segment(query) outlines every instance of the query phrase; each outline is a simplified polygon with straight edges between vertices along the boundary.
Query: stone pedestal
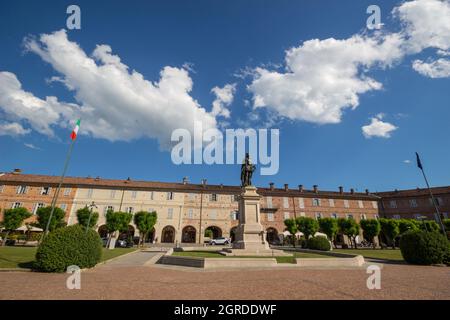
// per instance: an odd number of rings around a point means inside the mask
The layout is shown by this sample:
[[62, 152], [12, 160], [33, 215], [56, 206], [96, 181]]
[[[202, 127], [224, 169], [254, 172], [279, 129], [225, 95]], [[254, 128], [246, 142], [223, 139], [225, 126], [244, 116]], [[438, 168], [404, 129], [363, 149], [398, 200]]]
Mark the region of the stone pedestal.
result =
[[222, 253], [226, 255], [245, 256], [256, 256], [260, 255], [267, 256], [291, 256], [287, 254], [280, 250], [271, 250], [266, 240], [266, 233], [261, 223], [260, 210], [260, 202], [261, 196], [256, 191], [256, 187], [252, 186], [246, 186], [243, 190], [240, 196], [239, 203], [239, 224], [236, 231], [232, 249], [225, 249]]

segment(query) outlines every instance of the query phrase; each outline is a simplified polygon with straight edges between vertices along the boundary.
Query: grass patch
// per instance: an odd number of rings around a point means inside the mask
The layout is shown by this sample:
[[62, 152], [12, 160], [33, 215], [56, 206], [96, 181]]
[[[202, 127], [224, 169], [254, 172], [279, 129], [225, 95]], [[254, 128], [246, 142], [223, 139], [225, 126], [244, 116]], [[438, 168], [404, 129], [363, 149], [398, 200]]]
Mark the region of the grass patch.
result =
[[339, 253], [356, 254], [361, 255], [366, 258], [370, 258], [386, 260], [399, 261], [404, 261], [400, 250], [398, 249], [334, 249], [333, 252]]
[[[37, 249], [36, 247], [24, 247], [7, 246], [3, 247], [0, 247], [0, 268], [32, 268], [36, 253]], [[110, 259], [136, 250], [135, 248], [116, 248], [112, 250], [107, 249], [103, 247], [103, 252], [101, 261], [105, 261]]]
[[[266, 256], [225, 256], [217, 252], [203, 251], [176, 251], [178, 252], [173, 252], [173, 256], [195, 257], [208, 258], [271, 258]], [[274, 257], [277, 261], [277, 263], [295, 263], [295, 258], [334, 258], [331, 256], [323, 255], [315, 253], [290, 252], [288, 253], [293, 253], [293, 256], [289, 257], [290, 256], [284, 256]]]

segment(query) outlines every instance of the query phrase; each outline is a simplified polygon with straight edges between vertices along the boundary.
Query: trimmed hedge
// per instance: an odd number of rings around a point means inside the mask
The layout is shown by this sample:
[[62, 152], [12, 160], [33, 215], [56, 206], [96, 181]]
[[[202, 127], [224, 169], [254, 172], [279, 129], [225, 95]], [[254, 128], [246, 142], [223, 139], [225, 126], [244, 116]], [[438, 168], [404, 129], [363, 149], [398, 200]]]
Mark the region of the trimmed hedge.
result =
[[54, 230], [47, 235], [37, 250], [36, 257], [35, 268], [41, 271], [48, 272], [65, 272], [68, 266], [75, 265], [81, 268], [88, 268], [93, 267], [101, 260], [102, 252], [102, 242], [99, 234], [90, 228], [87, 233], [85, 228], [79, 225], [73, 225], [67, 227]]
[[444, 236], [437, 232], [428, 232], [420, 230], [413, 231], [408, 231], [401, 236], [400, 241], [400, 250], [405, 261], [411, 264], [426, 265], [446, 263], [449, 264], [450, 254], [450, 243]]
[[329, 251], [331, 250], [331, 246], [330, 243], [326, 237], [318, 236], [316, 237], [312, 237], [307, 240], [307, 248], [310, 249], [325, 251]]

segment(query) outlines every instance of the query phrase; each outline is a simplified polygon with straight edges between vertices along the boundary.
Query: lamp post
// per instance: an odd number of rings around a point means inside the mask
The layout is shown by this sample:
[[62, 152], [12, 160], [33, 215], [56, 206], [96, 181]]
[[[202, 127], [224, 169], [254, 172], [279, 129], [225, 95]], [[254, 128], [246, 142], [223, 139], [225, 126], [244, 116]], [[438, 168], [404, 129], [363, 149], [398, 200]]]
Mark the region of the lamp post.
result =
[[88, 230], [90, 227], [90, 223], [93, 211], [93, 207], [98, 208], [95, 204], [93, 200], [92, 203], [88, 206], [90, 210], [90, 212], [87, 225], [86, 228], [86, 235], [88, 231]]

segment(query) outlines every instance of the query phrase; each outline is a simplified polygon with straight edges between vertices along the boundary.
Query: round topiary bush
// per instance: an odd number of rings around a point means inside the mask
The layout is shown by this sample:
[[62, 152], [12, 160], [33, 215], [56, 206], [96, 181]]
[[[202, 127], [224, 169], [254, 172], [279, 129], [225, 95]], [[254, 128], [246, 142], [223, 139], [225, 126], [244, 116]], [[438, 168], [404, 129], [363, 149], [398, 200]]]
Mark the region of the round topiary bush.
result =
[[447, 263], [450, 256], [450, 243], [446, 238], [446, 237], [437, 232], [429, 232], [418, 230], [420, 231], [408, 231], [401, 236], [400, 241], [400, 248], [402, 255], [406, 262], [412, 264], [425, 265]]
[[100, 261], [102, 253], [102, 242], [100, 236], [96, 231], [89, 229], [87, 233], [85, 228], [79, 225], [73, 225], [66, 227], [57, 229], [49, 233], [45, 238], [37, 250], [35, 266], [38, 270], [46, 272], [65, 272], [68, 266], [75, 265], [81, 268], [89, 268], [94, 266]]
[[312, 237], [307, 240], [307, 248], [310, 249], [325, 251], [330, 251], [331, 249], [331, 245], [327, 238], [326, 237], [318, 236], [316, 237]]

